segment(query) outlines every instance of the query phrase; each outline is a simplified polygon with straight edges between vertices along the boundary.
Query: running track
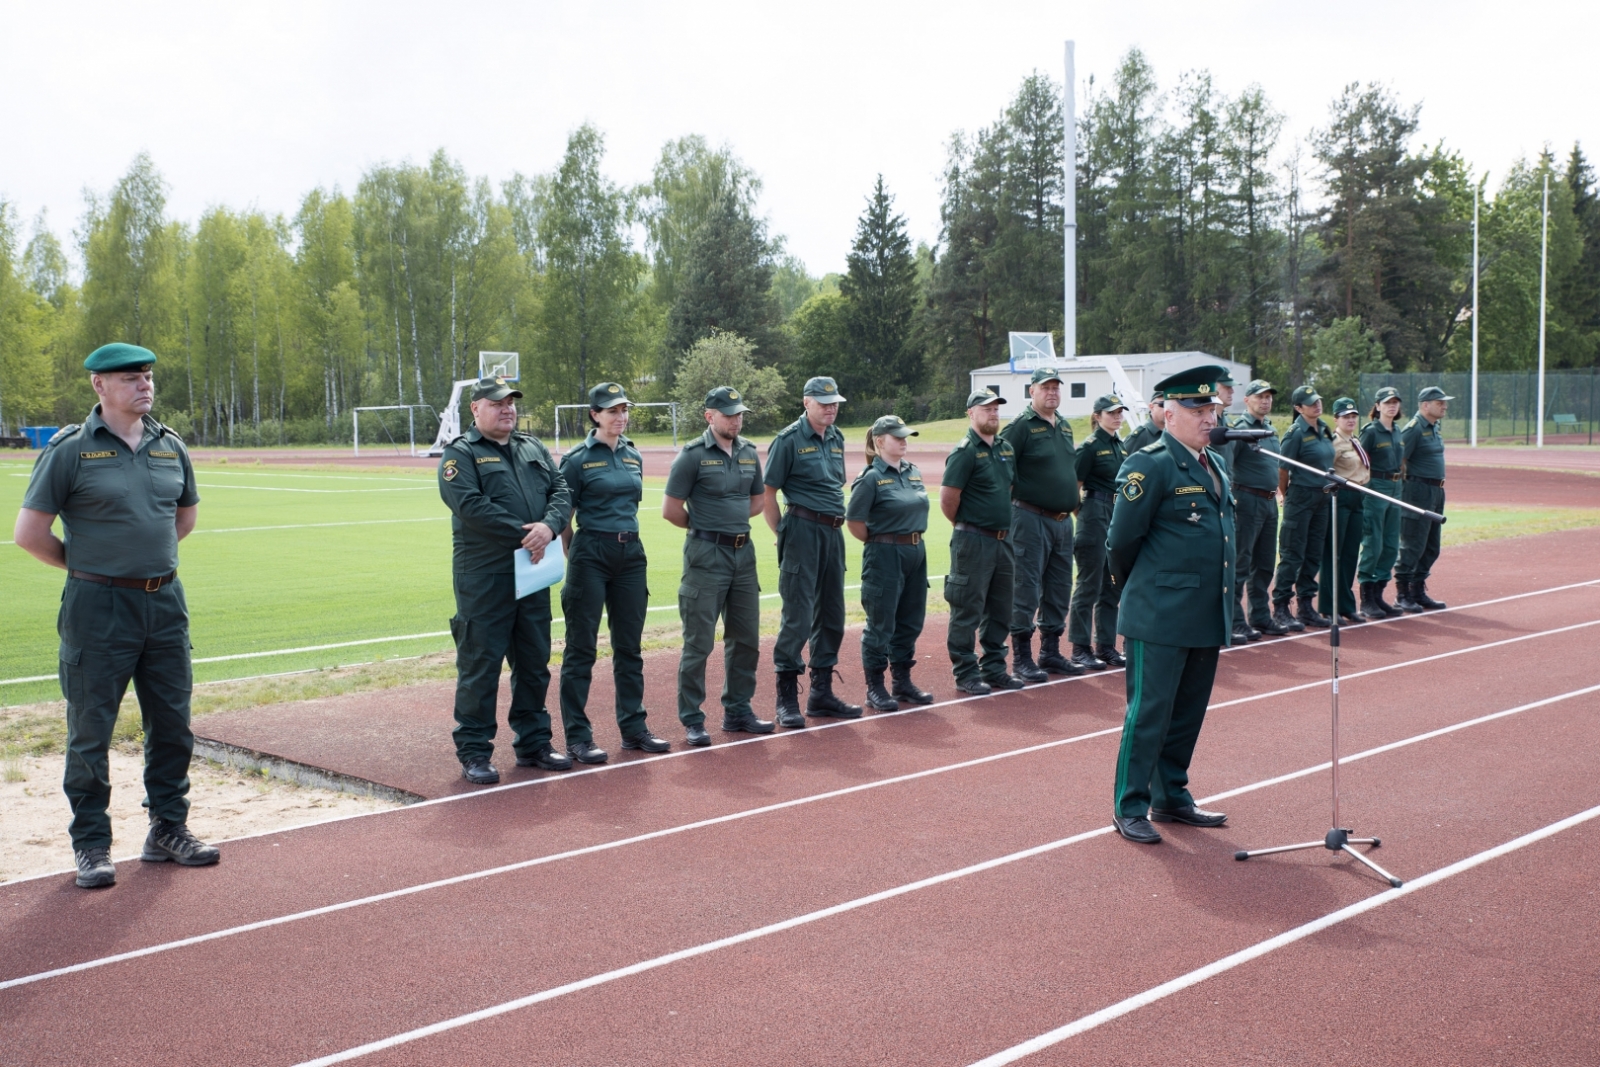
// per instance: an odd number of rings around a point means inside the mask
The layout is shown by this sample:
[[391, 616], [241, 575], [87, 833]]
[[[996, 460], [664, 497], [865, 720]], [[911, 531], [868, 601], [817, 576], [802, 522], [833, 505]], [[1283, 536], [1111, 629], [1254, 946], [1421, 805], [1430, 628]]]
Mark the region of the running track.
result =
[[1122, 710], [1120, 676], [1109, 675], [562, 776], [228, 844], [221, 866], [197, 871], [123, 861], [115, 890], [86, 894], [60, 875], [0, 886], [0, 1063], [310, 1063], [423, 1063], [704, 1064], [1595, 1063], [1600, 1036], [1594, 993], [1600, 972], [1593, 848], [1600, 843], [1600, 563], [1600, 534], [1590, 529], [1457, 549], [1439, 583], [1457, 609], [1346, 631], [1343, 666], [1344, 822], [1385, 839], [1374, 859], [1414, 884], [1395, 892], [1350, 860], [1321, 850], [1236, 863], [1233, 850], [1319, 838], [1328, 825], [1326, 644], [1319, 639], [1260, 643], [1226, 654], [1193, 772], [1197, 795], [1232, 815], [1222, 831], [1172, 827], [1158, 848], [1129, 845], [1108, 832], [1109, 788]]

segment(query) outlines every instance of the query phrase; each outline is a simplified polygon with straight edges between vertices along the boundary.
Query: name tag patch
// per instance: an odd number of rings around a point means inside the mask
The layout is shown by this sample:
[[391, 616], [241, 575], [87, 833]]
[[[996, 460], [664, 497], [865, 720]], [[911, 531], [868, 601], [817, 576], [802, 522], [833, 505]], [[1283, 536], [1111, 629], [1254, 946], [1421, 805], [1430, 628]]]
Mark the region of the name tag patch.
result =
[[1176, 488], [1175, 495], [1181, 495], [1197, 493], [1204, 493], [1205, 489], [1200, 486], [1181, 486]]
[[630, 464], [636, 466], [640, 466], [640, 461], [635, 459], [623, 458], [622, 462], [626, 464]]
[[495, 456], [478, 456], [475, 461], [477, 464], [494, 463], [498, 463], [502, 462], [501, 457]]
[[820, 448], [817, 446], [811, 446], [807, 447], [804, 447], [797, 449], [797, 454], [801, 455], [818, 452]]
[[174, 459], [180, 458], [175, 451], [161, 451], [153, 450], [148, 453], [148, 456], [153, 458]]
[[723, 466], [722, 460], [712, 460], [703, 460], [699, 462], [702, 467], [709, 466]]
[[587, 470], [587, 469], [602, 468], [609, 465], [604, 461], [600, 461], [598, 462], [586, 463], [582, 464], [582, 469]]
[[85, 460], [91, 460], [111, 458], [115, 458], [118, 454], [115, 450], [111, 451], [100, 451], [80, 452], [80, 459]]

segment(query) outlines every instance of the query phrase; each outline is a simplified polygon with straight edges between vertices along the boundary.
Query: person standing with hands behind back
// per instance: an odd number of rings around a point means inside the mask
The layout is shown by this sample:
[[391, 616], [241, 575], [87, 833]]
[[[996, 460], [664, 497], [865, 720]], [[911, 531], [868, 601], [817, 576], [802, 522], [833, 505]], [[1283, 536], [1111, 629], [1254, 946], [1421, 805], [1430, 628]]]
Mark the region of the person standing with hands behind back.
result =
[[1091, 417], [1095, 429], [1078, 450], [1074, 469], [1084, 497], [1074, 549], [1078, 579], [1071, 598], [1070, 638], [1072, 646], [1071, 664], [1078, 672], [1125, 666], [1125, 659], [1116, 650], [1119, 592], [1110, 579], [1106, 558], [1106, 538], [1114, 504], [1116, 478], [1126, 458], [1119, 432], [1126, 407], [1117, 396], [1109, 394], [1096, 399]]
[[[1363, 536], [1359, 566], [1362, 612], [1373, 619], [1405, 614], [1384, 599], [1384, 591], [1390, 580], [1398, 554], [1401, 508], [1369, 498], [1363, 505]], [[1392, 387], [1381, 387], [1368, 417], [1372, 420], [1361, 430], [1360, 441], [1371, 463], [1369, 488], [1392, 499], [1399, 499], [1403, 445], [1397, 420], [1402, 406], [1398, 391]]]
[[[1353, 590], [1359, 552], [1365, 494], [1355, 489], [1339, 488], [1336, 495], [1337, 527], [1330, 516], [1328, 540], [1324, 546], [1319, 581], [1319, 608], [1325, 615], [1336, 613], [1349, 624], [1367, 620], [1359, 608]], [[1367, 486], [1371, 476], [1369, 457], [1357, 438], [1359, 410], [1353, 397], [1340, 397], [1334, 401], [1334, 472], [1355, 485]], [[1337, 563], [1338, 589], [1333, 588], [1331, 569]], [[1337, 560], [1332, 551], [1336, 540], [1338, 548]]]

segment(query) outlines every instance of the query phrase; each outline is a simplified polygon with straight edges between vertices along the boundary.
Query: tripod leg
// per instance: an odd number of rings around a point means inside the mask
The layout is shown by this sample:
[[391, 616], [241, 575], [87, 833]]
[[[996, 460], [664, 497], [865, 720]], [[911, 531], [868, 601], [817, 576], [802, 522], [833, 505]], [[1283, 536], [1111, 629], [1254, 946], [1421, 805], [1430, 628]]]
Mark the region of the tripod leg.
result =
[[1257, 856], [1267, 855], [1279, 853], [1325, 847], [1324, 841], [1318, 841], [1247, 851], [1236, 851], [1235, 859], [1241, 861]]
[[1397, 888], [1401, 887], [1403, 882], [1379, 866], [1364, 855], [1347, 844], [1341, 849], [1346, 852], [1384, 878], [1392, 887]]

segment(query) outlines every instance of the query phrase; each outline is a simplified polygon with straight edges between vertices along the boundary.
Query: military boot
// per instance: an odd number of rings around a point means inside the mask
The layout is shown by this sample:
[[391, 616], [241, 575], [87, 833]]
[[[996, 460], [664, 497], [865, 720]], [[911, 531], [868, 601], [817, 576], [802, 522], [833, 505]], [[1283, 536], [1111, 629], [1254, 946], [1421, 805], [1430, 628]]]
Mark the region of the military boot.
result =
[[899, 700], [918, 705], [927, 705], [933, 703], [934, 698], [932, 694], [922, 690], [915, 685], [911, 677], [911, 669], [915, 664], [915, 660], [890, 664], [893, 683], [892, 695]]
[[1406, 613], [1397, 606], [1389, 603], [1384, 599], [1384, 592], [1389, 582], [1385, 581], [1374, 583], [1374, 602], [1388, 617], [1397, 617]]
[[1094, 655], [1109, 667], [1116, 668], [1122, 668], [1126, 666], [1126, 660], [1114, 645], [1102, 646], [1094, 648]]
[[1232, 644], [1236, 645], [1258, 640], [1263, 636], [1248, 623], [1247, 615], [1241, 603], [1235, 605], [1232, 629]]
[[1435, 600], [1428, 596], [1426, 589], [1426, 580], [1411, 583], [1411, 592], [1412, 600], [1424, 610], [1441, 610], [1446, 608], [1446, 603]]
[[1288, 601], [1274, 602], [1272, 622], [1287, 633], [1296, 633], [1305, 631], [1306, 626], [1288, 610]]
[[1360, 584], [1360, 612], [1368, 618], [1373, 620], [1385, 618], [1388, 614], [1377, 600], [1379, 587], [1378, 583], [1365, 582]]
[[1106, 669], [1107, 663], [1095, 656], [1089, 646], [1085, 645], [1073, 644], [1072, 649], [1072, 657], [1071, 662], [1082, 670], [1090, 670], [1097, 671]]
[[1418, 602], [1413, 599], [1413, 583], [1396, 579], [1397, 598], [1395, 606], [1404, 613], [1411, 614], [1420, 613], [1425, 610]]
[[1316, 610], [1314, 598], [1310, 597], [1300, 597], [1298, 601], [1296, 616], [1303, 625], [1308, 628], [1328, 628], [1331, 624], [1331, 620]]
[[777, 675], [776, 722], [784, 728], [803, 728], [807, 725], [799, 707], [798, 686], [798, 672], [780, 671]]
[[866, 687], [866, 706], [875, 711], [890, 712], [899, 710], [899, 704], [884, 687], [884, 670], [881, 666], [876, 668], [870, 667], [864, 668]]
[[1025, 683], [1034, 684], [1048, 681], [1048, 674], [1035, 663], [1032, 653], [1032, 633], [1010, 635], [1013, 655], [1011, 674]]
[[863, 707], [844, 702], [832, 692], [833, 669], [812, 667], [810, 671], [810, 688], [807, 700], [806, 715], [814, 717], [830, 717], [848, 719], [859, 718], [863, 712]]
[[1073, 676], [1085, 674], [1085, 670], [1061, 655], [1060, 646], [1061, 632], [1051, 633], [1040, 630], [1040, 654], [1037, 662], [1039, 666], [1047, 672]]

